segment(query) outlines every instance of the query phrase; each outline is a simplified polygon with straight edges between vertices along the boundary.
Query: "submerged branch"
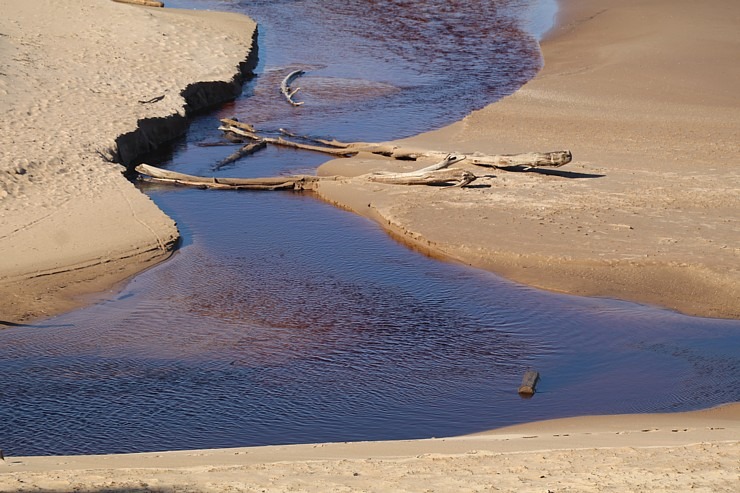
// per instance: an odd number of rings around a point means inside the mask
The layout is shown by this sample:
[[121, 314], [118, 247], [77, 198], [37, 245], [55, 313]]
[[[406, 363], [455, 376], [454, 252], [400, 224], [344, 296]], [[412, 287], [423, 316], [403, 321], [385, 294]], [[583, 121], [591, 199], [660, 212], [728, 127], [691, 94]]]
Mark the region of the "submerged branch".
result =
[[292, 98], [300, 89], [300, 87], [294, 89], [290, 87], [291, 82], [305, 73], [303, 70], [297, 70], [292, 72], [285, 77], [281, 83], [281, 91], [284, 96], [291, 105], [295, 106], [299, 106], [304, 104], [304, 102], [297, 102]]

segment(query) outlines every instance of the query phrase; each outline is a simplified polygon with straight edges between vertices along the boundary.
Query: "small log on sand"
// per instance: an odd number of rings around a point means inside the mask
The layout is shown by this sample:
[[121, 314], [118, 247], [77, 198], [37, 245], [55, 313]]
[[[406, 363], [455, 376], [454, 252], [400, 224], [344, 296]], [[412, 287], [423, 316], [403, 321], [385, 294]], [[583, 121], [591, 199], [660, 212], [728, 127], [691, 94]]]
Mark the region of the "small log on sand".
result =
[[112, 0], [119, 3], [124, 3], [144, 6], [153, 7], [164, 7], [164, 3], [162, 2], [151, 0]]

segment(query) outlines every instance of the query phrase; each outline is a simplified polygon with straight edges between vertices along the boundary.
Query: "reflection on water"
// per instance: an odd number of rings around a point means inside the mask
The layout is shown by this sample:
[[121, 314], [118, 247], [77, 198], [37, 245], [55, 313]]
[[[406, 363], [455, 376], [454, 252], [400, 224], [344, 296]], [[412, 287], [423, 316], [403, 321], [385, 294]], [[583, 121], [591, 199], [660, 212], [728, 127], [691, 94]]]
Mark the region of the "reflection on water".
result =
[[[144, 190], [179, 223], [185, 242], [173, 259], [135, 278], [114, 300], [31, 326], [0, 331], [0, 446], [9, 454], [100, 453], [325, 441], [410, 438], [455, 435], [529, 420], [578, 414], [684, 410], [740, 399], [740, 322], [699, 319], [629, 303], [554, 295], [515, 285], [490, 274], [426, 258], [393, 242], [373, 223], [315, 200], [308, 194], [233, 192], [148, 187]], [[262, 27], [260, 72], [243, 98], [218, 113], [195, 120], [188, 138], [165, 165], [183, 172], [210, 174], [212, 165], [234, 150], [227, 147], [198, 147], [197, 142], [219, 140], [216, 116], [236, 115], [270, 129], [285, 126], [302, 133], [324, 132], [350, 139], [378, 139], [427, 129], [433, 120], [414, 117], [428, 111], [441, 121], [493, 96], [486, 80], [453, 76], [457, 48], [438, 46], [423, 25], [449, 33], [444, 42], [467, 37], [459, 25], [440, 26], [445, 17], [467, 25], [476, 5], [498, 15], [491, 25], [513, 25], [514, 2], [430, 2], [457, 7], [437, 20], [433, 8], [404, 10], [405, 2], [347, 2], [338, 6], [315, 2], [228, 2], [234, 9], [257, 5]], [[314, 170], [324, 157], [271, 148], [221, 171], [220, 175], [261, 176]], [[304, 77], [306, 106], [296, 111], [281, 100], [276, 84], [297, 63], [326, 67]], [[515, 392], [527, 368], [539, 369], [543, 377], [533, 400], [521, 400]], [[363, 5], [372, 10], [359, 28], [343, 10]], [[528, 37], [504, 30], [525, 54], [534, 50]], [[537, 58], [526, 55], [513, 82], [536, 68]], [[460, 67], [474, 58], [475, 50], [463, 42]], [[385, 29], [382, 17], [392, 5], [399, 13]], [[445, 52], [442, 60], [422, 49], [427, 43]], [[286, 48], [275, 41], [290, 35], [301, 41]], [[330, 22], [335, 30], [330, 37], [321, 22]], [[399, 48], [397, 30], [403, 30], [404, 49]], [[460, 79], [459, 95], [448, 81]], [[436, 60], [419, 66], [416, 59]]]

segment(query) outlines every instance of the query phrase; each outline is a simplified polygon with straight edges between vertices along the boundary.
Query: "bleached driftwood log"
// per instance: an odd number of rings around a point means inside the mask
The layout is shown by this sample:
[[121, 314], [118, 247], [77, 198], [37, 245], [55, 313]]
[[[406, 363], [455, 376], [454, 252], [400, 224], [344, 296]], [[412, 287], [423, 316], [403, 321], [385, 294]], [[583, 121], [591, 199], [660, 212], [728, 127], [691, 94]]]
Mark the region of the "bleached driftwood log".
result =
[[450, 182], [455, 182], [455, 187], [463, 187], [474, 181], [477, 177], [472, 173], [465, 170], [455, 168], [447, 169], [450, 165], [465, 159], [465, 156], [459, 156], [450, 154], [439, 162], [424, 168], [415, 171], [398, 173], [392, 172], [381, 172], [373, 173], [361, 176], [370, 181], [391, 184], [417, 185], [424, 184], [438, 184], [440, 179]]
[[203, 177], [185, 174], [162, 169], [145, 164], [140, 164], [134, 169], [139, 173], [145, 176], [150, 181], [201, 188], [222, 189], [274, 190], [311, 190], [319, 180], [335, 180], [337, 177], [320, 177], [308, 175], [296, 175], [280, 177], [258, 178], [227, 178]]
[[164, 3], [162, 2], [150, 0], [112, 0], [119, 3], [123, 3], [139, 5], [153, 7], [164, 7]]
[[240, 127], [224, 124], [219, 129], [245, 138], [280, 146], [325, 153], [339, 157], [345, 157], [355, 155], [360, 151], [347, 150], [340, 148], [333, 148], [304, 144], [297, 142], [287, 140], [280, 137], [271, 137], [259, 135], [244, 129]]
[[[422, 158], [442, 159], [450, 153], [441, 151], [411, 148], [385, 143], [352, 142], [348, 143], [335, 140], [322, 139], [306, 136], [298, 136], [281, 129], [281, 133], [287, 137], [304, 141], [311, 142], [311, 144], [302, 143], [280, 137], [267, 137], [258, 133], [252, 126], [224, 118], [221, 122], [220, 130], [254, 140], [262, 140], [271, 144], [325, 153], [335, 156], [353, 156], [360, 152], [367, 152], [403, 160], [416, 160]], [[508, 155], [491, 155], [479, 153], [475, 153], [464, 155], [468, 163], [479, 166], [501, 169], [513, 168], [559, 167], [568, 163], [573, 159], [570, 150], [559, 151], [541, 153], [537, 152]]]
[[[204, 188], [223, 189], [278, 190], [312, 190], [319, 181], [334, 181], [344, 178], [337, 176], [326, 176], [296, 175], [280, 177], [254, 178], [223, 178], [194, 176], [153, 167], [142, 163], [134, 169], [151, 181]], [[448, 167], [462, 158], [456, 156], [446, 156], [444, 160], [431, 166], [413, 172], [403, 173], [384, 172], [362, 175], [356, 178], [381, 183], [403, 185], [444, 185], [462, 187], [467, 185], [476, 179], [475, 175], [465, 170]]]
[[296, 70], [287, 75], [281, 82], [281, 91], [290, 104], [294, 106], [299, 106], [304, 104], [304, 102], [296, 102], [292, 97], [300, 90], [300, 86], [294, 89], [289, 86], [295, 79], [306, 73], [302, 70]]

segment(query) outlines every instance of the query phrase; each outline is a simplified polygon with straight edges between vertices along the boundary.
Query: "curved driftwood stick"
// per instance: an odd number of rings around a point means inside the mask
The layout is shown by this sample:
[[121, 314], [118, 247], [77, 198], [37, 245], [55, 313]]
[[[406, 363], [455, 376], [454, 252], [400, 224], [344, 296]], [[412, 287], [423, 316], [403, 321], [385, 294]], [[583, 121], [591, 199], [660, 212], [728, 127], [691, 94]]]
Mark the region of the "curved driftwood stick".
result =
[[304, 104], [304, 102], [297, 102], [293, 100], [293, 96], [301, 89], [299, 88], [292, 89], [290, 85], [294, 80], [305, 73], [303, 70], [297, 70], [292, 72], [285, 77], [281, 83], [281, 91], [290, 104], [294, 106], [299, 106]]
[[[220, 130], [232, 133], [255, 140], [263, 140], [273, 144], [325, 153], [335, 156], [352, 156], [360, 152], [367, 152], [403, 160], [416, 160], [424, 157], [428, 158], [443, 159], [449, 152], [404, 147], [392, 144], [382, 143], [352, 142], [347, 143], [335, 140], [329, 140], [306, 136], [297, 136], [283, 129], [279, 130], [285, 136], [308, 141], [318, 145], [305, 144], [282, 138], [262, 137], [252, 126], [249, 131], [241, 127], [232, 125], [229, 120], [221, 120]], [[477, 153], [466, 155], [468, 162], [474, 165], [505, 170], [512, 168], [560, 167], [572, 161], [572, 155], [569, 150], [539, 153], [535, 152], [521, 154], [503, 155], [492, 155]]]

